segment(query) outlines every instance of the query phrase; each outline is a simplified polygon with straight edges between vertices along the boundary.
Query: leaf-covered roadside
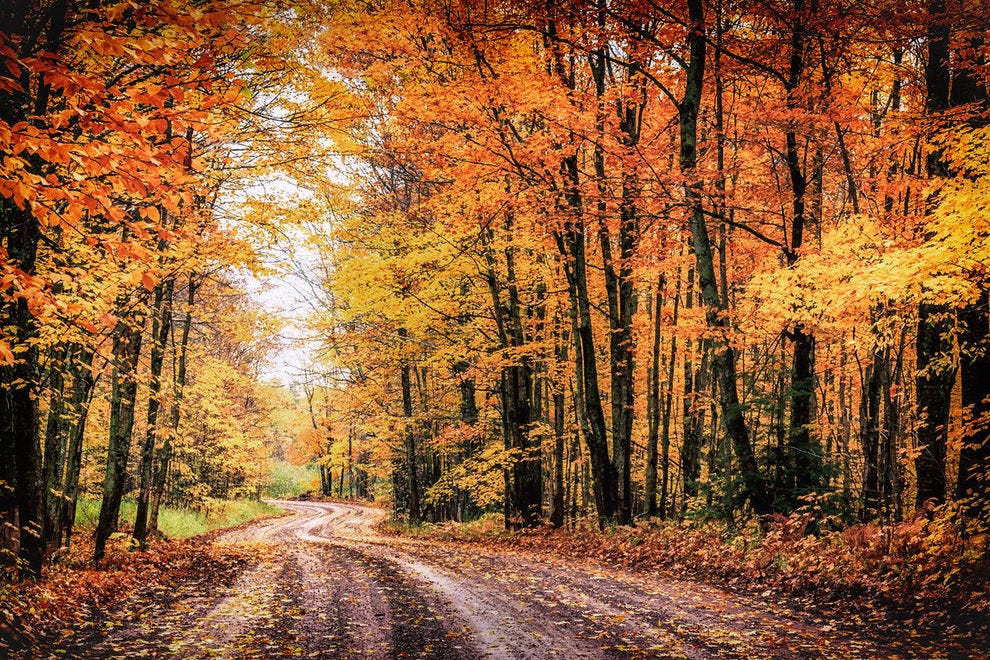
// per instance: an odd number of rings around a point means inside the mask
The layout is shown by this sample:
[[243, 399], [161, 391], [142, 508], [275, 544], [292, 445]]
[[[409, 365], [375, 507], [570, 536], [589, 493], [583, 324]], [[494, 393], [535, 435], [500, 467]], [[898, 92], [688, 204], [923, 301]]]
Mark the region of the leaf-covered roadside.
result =
[[600, 563], [710, 581], [767, 598], [786, 599], [815, 618], [820, 615], [823, 626], [857, 626], [894, 645], [929, 645], [947, 652], [990, 648], [990, 556], [987, 537], [964, 538], [947, 511], [933, 517], [918, 516], [910, 522], [882, 527], [875, 524], [856, 525], [839, 532], [808, 533], [812, 515], [776, 516], [761, 529], [756, 523], [734, 530], [721, 522], [645, 523], [599, 530], [587, 527], [556, 529], [547, 526], [521, 531], [507, 531], [493, 517], [469, 524], [448, 523], [407, 528], [386, 524], [383, 531], [393, 534], [413, 535], [434, 541], [477, 545]]
[[49, 571], [45, 580], [0, 586], [0, 656], [16, 656], [38, 648], [62, 648], [61, 641], [94, 630], [107, 621], [108, 613], [146, 593], [155, 592], [154, 604], [159, 605], [181, 584], [195, 582], [221, 585], [230, 583], [251, 561], [250, 547], [217, 545], [203, 538], [178, 541], [153, 541], [147, 552], [129, 552], [126, 540], [120, 538], [111, 547], [99, 570], [85, 564], [92, 551], [92, 543], [88, 539], [76, 545], [69, 557]]

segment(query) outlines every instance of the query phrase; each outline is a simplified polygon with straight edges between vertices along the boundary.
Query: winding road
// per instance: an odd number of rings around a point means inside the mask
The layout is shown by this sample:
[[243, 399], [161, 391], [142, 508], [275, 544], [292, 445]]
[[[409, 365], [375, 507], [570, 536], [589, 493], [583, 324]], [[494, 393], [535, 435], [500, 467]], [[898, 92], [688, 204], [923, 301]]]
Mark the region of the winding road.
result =
[[888, 652], [777, 605], [737, 595], [697, 582], [658, 577], [589, 564], [567, 563], [469, 546], [379, 536], [373, 528], [386, 513], [354, 504], [279, 501], [292, 515], [265, 521], [220, 535], [218, 543], [250, 546], [255, 559], [227, 584], [179, 586], [151, 616], [120, 624], [90, 648], [95, 657], [269, 657], [276, 656], [401, 658], [627, 658], [881, 657]]

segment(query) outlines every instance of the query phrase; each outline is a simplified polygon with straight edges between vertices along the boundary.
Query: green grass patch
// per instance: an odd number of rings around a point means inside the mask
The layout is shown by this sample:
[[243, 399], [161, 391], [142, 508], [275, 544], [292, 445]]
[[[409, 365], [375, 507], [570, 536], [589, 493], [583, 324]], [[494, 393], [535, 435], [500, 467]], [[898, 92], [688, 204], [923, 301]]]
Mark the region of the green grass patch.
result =
[[[163, 506], [159, 511], [158, 528], [166, 538], [181, 539], [203, 534], [212, 530], [234, 526], [258, 518], [278, 514], [283, 510], [265, 503], [252, 500], [214, 500], [202, 509], [180, 509]], [[81, 527], [95, 527], [99, 516], [100, 502], [98, 498], [80, 497], [76, 513], [76, 526]], [[133, 500], [124, 500], [121, 505], [120, 520], [124, 523], [133, 523], [137, 506]]]
[[282, 461], [271, 460], [270, 465], [270, 474], [268, 483], [264, 486], [263, 490], [265, 497], [276, 499], [282, 499], [295, 497], [307, 492], [317, 490], [319, 486], [319, 474], [315, 467], [306, 465], [301, 466]]

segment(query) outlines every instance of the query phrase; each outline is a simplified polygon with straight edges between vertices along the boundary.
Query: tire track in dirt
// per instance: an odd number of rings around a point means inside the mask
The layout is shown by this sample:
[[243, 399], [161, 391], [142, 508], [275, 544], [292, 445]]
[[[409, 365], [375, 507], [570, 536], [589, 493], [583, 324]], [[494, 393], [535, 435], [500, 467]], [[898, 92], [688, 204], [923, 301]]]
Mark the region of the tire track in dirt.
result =
[[380, 536], [374, 528], [387, 514], [379, 509], [350, 504], [313, 502], [274, 502], [291, 513], [217, 535], [218, 551], [250, 558], [215, 582], [197, 579], [164, 592], [161, 585], [151, 586], [129, 602], [108, 610], [98, 629], [77, 636], [70, 657], [266, 658], [278, 655], [330, 658], [585, 658], [863, 658], [892, 656], [889, 650], [807, 623], [794, 611], [696, 582], [631, 572], [604, 566], [464, 545]]
[[373, 528], [385, 514], [378, 510], [351, 504], [278, 502], [298, 515], [279, 527], [279, 533], [292, 535], [314, 546], [348, 548], [363, 558], [395, 567], [387, 576], [403, 575], [415, 582], [417, 591], [435, 602], [434, 609], [449, 611], [445, 625], [448, 635], [467, 630], [469, 657], [516, 658], [553, 657], [585, 658], [618, 657], [696, 658], [805, 657], [861, 658], [885, 656], [890, 651], [802, 622], [802, 615], [698, 583], [646, 576], [589, 565], [559, 565], [549, 561], [477, 548], [382, 537]]

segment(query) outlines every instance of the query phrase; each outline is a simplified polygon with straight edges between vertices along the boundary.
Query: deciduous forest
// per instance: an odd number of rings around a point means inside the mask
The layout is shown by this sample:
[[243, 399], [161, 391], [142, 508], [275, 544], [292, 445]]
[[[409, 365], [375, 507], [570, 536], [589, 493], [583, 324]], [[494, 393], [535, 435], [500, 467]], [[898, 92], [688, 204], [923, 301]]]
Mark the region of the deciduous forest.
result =
[[[304, 592], [317, 562], [383, 585], [404, 573], [388, 639], [334, 636], [345, 644], [432, 657], [470, 657], [486, 643], [495, 657], [542, 657], [548, 647], [500, 647], [486, 638], [480, 585], [452, 595], [452, 619], [414, 582], [449, 588], [416, 565], [454, 573], [486, 552], [488, 572], [517, 555], [666, 572], [768, 598], [804, 599], [795, 611], [846, 612], [820, 629], [856, 635], [903, 620], [919, 624], [915, 647], [869, 638], [870, 647], [813, 646], [829, 657], [970, 653], [989, 640], [990, 591], [990, 8], [981, 0], [367, 0], [87, 0], [15, 0], [0, 8], [0, 597], [0, 653], [44, 640], [63, 649], [140, 652], [135, 633], [93, 647], [92, 629], [143, 610], [102, 611], [109, 593], [138, 598], [158, 579], [194, 582], [205, 571], [240, 599], [244, 574], [282, 585], [272, 553], [292, 547]], [[182, 542], [163, 529], [164, 512], [192, 512], [221, 526], [279, 511], [261, 502], [301, 495], [338, 504], [286, 504], [299, 529], [277, 523]], [[336, 657], [345, 646], [318, 645], [305, 603], [258, 628], [290, 649]], [[438, 620], [468, 620], [475, 641], [401, 621], [396, 613], [419, 598]], [[690, 637], [703, 656], [788, 655], [780, 648]], [[610, 628], [598, 650], [662, 658], [661, 630], [640, 647]], [[219, 640], [252, 658], [260, 643], [243, 626]], [[627, 584], [616, 608], [653, 601]], [[513, 562], [503, 572], [564, 577]], [[59, 608], [80, 608], [74, 625]], [[267, 551], [240, 542], [267, 538]]]

